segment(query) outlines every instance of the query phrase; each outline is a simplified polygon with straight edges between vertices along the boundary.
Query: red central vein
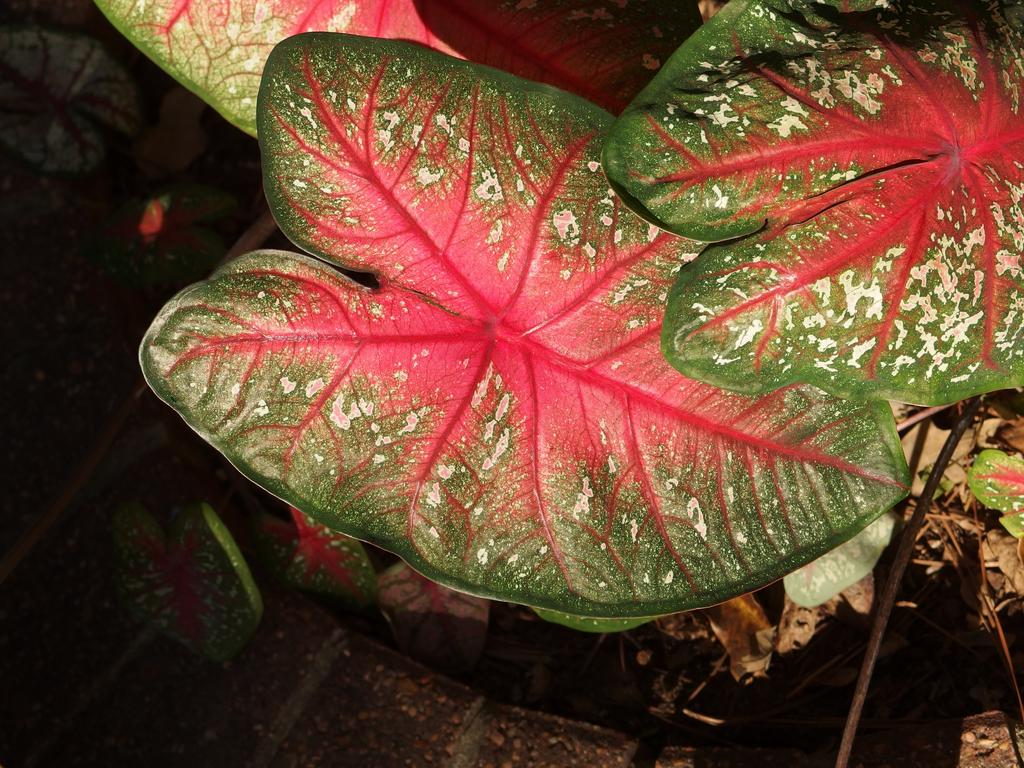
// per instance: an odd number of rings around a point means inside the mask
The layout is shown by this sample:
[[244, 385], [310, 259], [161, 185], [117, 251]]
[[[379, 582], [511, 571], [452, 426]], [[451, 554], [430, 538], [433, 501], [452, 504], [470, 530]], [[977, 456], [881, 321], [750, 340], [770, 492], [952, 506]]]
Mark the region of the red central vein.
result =
[[543, 489], [541, 485], [539, 469], [541, 465], [539, 458], [539, 445], [541, 412], [536, 379], [531, 355], [523, 349], [522, 356], [528, 375], [530, 390], [530, 401], [533, 407], [533, 417], [530, 438], [532, 490], [538, 514], [545, 537], [551, 547], [552, 555], [559, 568], [570, 591], [574, 591], [565, 558], [555, 537], [545, 503]]
[[[444, 250], [398, 200], [379, 176], [374, 165], [363, 160], [349, 143], [343, 129], [323, 95], [321, 88], [313, 74], [308, 54], [303, 60], [303, 74], [310, 88], [313, 100], [332, 137], [346, 154], [350, 162], [361, 170], [367, 179], [377, 190], [386, 205], [400, 216], [408, 226], [410, 231], [434, 256], [456, 283], [460, 285], [486, 316], [495, 316], [495, 310], [486, 299], [451, 262]], [[313, 149], [299, 135], [296, 130], [284, 122], [280, 121], [285, 130], [307, 151]], [[384, 73], [388, 61], [383, 61], [370, 89], [371, 94], [375, 92]]]
[[900, 212], [888, 220], [885, 226], [875, 231], [867, 238], [855, 241], [855, 247], [848, 250], [840, 250], [805, 272], [801, 273], [791, 273], [776, 286], [761, 294], [748, 299], [711, 318], [690, 332], [691, 337], [707, 328], [718, 325], [773, 297], [788, 295], [812, 284], [819, 279], [828, 275], [838, 266], [850, 264], [869, 255], [869, 249], [879, 242], [886, 235], [897, 227], [921, 205], [932, 199], [943, 191], [945, 184], [943, 180], [931, 187], [923, 194], [914, 199]]
[[573, 164], [594, 137], [594, 132], [582, 137], [566, 149], [564, 157], [560, 159], [543, 194], [538, 201], [536, 214], [534, 215], [529, 236], [524, 247], [526, 258], [515, 290], [504, 308], [497, 317], [499, 322], [511, 312], [527, 284], [530, 271], [538, 254], [541, 229], [546, 221], [548, 208]]
[[990, 474], [978, 475], [979, 479], [984, 480], [989, 480], [1001, 484], [1010, 486], [1017, 489], [1017, 493], [1024, 493], [1024, 477], [1017, 475], [1004, 472], [996, 472]]

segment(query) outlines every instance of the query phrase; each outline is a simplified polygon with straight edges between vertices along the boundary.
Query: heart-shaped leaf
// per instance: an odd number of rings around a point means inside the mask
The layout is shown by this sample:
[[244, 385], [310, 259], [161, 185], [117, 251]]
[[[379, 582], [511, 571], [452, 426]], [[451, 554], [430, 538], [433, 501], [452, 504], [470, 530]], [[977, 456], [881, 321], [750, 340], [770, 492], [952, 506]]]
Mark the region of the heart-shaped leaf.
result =
[[208, 273], [224, 256], [225, 246], [218, 233], [200, 224], [214, 222], [232, 213], [237, 205], [234, 197], [217, 189], [193, 184], [181, 184], [164, 189], [143, 200], [133, 200], [124, 205], [86, 246], [86, 253], [109, 272], [130, 285], [141, 286], [180, 283], [198, 279]]
[[681, 377], [663, 360], [657, 343], [665, 291], [694, 244], [651, 228], [619, 205], [600, 172], [598, 156], [610, 115], [575, 97], [406, 44], [314, 33], [285, 41], [270, 58], [261, 96], [260, 133], [268, 197], [282, 230], [303, 248], [349, 268], [375, 271], [382, 286], [372, 292], [310, 258], [278, 252], [257, 252], [226, 265], [212, 279], [177, 296], [159, 315], [143, 343], [144, 373], [156, 391], [247, 475], [327, 526], [395, 551], [427, 576], [467, 591], [579, 615], [627, 617], [656, 615], [719, 601], [775, 579], [848, 538], [905, 494], [906, 467], [888, 406], [858, 406], [828, 397], [813, 388], [790, 387], [762, 400], [728, 393]]
[[608, 175], [638, 211], [679, 234], [710, 241], [742, 238], [709, 248], [680, 274], [666, 317], [664, 351], [684, 374], [745, 392], [766, 391], [793, 381], [810, 382], [839, 395], [882, 397], [920, 403], [946, 403], [1024, 379], [1024, 313], [1021, 254], [1024, 243], [1024, 165], [1016, 159], [1024, 139], [1024, 117], [1021, 113], [1022, 30], [1004, 17], [1002, 3], [967, 3], [955, 0], [885, 3], [867, 13], [840, 13], [819, 5], [778, 0], [734, 1], [682, 46], [618, 121], [604, 154]]
[[206, 504], [189, 505], [178, 514], [166, 536], [160, 525], [140, 504], [125, 504], [116, 511], [112, 522], [121, 594], [135, 614], [196, 652], [216, 661], [229, 659], [243, 647], [256, 629], [262, 614], [262, 599], [242, 555], [229, 532], [212, 509]]
[[233, 0], [229, 3], [191, 0], [95, 0], [118, 29], [175, 78], [202, 97], [231, 122], [255, 136], [256, 99], [263, 65], [274, 45], [287, 37], [309, 31], [325, 31], [412, 41], [452, 54], [565, 88], [617, 111], [626, 105], [677, 46], [702, 23], [695, 3], [675, 0], [391, 0]]
[[476, 664], [484, 648], [489, 616], [489, 601], [446, 588], [423, 577], [401, 561], [382, 573], [379, 580], [380, 604], [394, 631], [398, 645], [407, 654], [434, 667], [459, 672], [471, 670]]
[[620, 618], [599, 618], [580, 616], [538, 608], [534, 610], [539, 617], [545, 621], [579, 631], [604, 634], [624, 631], [638, 627], [651, 621], [658, 617]]
[[376, 604], [377, 576], [363, 546], [356, 540], [333, 531], [313, 521], [296, 508], [291, 508], [292, 523], [265, 513], [254, 522], [254, 537], [269, 566], [282, 581], [293, 587], [325, 596], [355, 609], [361, 609]]
[[0, 26], [0, 145], [42, 173], [77, 175], [95, 170], [107, 156], [101, 127], [132, 134], [140, 127], [140, 117], [137, 92], [130, 76], [103, 48], [98, 41], [83, 35], [31, 26]]
[[1000, 521], [1009, 533], [1018, 538], [1024, 537], [1024, 525], [1021, 515], [1024, 510], [1024, 460], [1019, 457], [1011, 456], [1000, 450], [986, 449], [978, 455], [968, 473], [968, 483], [975, 496], [984, 506], [1007, 513]]
[[803, 607], [812, 608], [827, 602], [871, 573], [890, 541], [895, 527], [896, 517], [891, 512], [880, 517], [850, 540], [814, 561], [784, 577], [785, 591], [793, 602]]

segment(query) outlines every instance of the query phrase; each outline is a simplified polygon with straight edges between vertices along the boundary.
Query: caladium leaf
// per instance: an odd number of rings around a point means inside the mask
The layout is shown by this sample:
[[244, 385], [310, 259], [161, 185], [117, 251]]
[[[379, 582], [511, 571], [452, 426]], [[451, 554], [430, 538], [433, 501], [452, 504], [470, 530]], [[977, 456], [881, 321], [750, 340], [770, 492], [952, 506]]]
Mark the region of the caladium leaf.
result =
[[628, 109], [614, 129], [604, 155], [608, 175], [638, 211], [675, 232], [708, 241], [741, 238], [712, 247], [681, 273], [670, 299], [664, 338], [665, 355], [685, 374], [745, 392], [765, 391], [795, 381], [808, 382], [841, 396], [884, 397], [916, 403], [945, 403], [1024, 380], [1024, 313], [1021, 254], [1024, 243], [1024, 167], [1016, 158], [1024, 137], [1020, 84], [1024, 63], [1021, 27], [1008, 23], [1002, 2], [967, 3], [951, 0], [892, 3], [864, 13], [844, 15], [809, 2], [790, 5], [783, 0], [737, 0], [686, 42]]
[[331, 528], [395, 551], [427, 576], [467, 591], [579, 615], [627, 617], [650, 616], [713, 603], [773, 580], [848, 538], [905, 494], [906, 466], [888, 407], [852, 405], [805, 387], [791, 387], [762, 399], [727, 393], [682, 377], [664, 361], [657, 346], [665, 291], [693, 244], [651, 228], [619, 205], [600, 172], [598, 154], [610, 116], [578, 98], [406, 44], [319, 33], [291, 38], [271, 55], [261, 95], [260, 136], [268, 197], [282, 230], [301, 247], [347, 268], [375, 271], [381, 288], [370, 291], [314, 259], [278, 252], [257, 252], [226, 265], [208, 281], [178, 295], [157, 317], [142, 346], [143, 369], [155, 391], [248, 476]]
[[443, 587], [422, 576], [401, 561], [380, 575], [380, 605], [392, 627], [399, 647], [411, 656], [432, 666], [453, 671], [469, 671], [475, 666], [484, 648], [489, 617], [489, 601]]
[[141, 122], [137, 93], [130, 75], [106, 52], [98, 41], [84, 35], [32, 26], [0, 25], [0, 145], [42, 173], [77, 175], [95, 170], [106, 156], [102, 127], [130, 134], [138, 130]]
[[135, 614], [196, 652], [216, 661], [229, 659], [243, 647], [256, 629], [262, 614], [262, 600], [242, 555], [230, 534], [211, 507], [205, 504], [190, 505], [177, 514], [166, 535], [158, 522], [139, 504], [125, 504], [116, 511], [112, 522], [120, 588], [123, 597]]
[[360, 609], [376, 604], [377, 576], [364, 548], [358, 541], [318, 524], [293, 507], [291, 511], [292, 522], [288, 522], [270, 514], [263, 514], [254, 521], [254, 537], [261, 552], [275, 574], [288, 585], [324, 596], [353, 608]]
[[109, 272], [130, 285], [141, 286], [189, 282], [205, 275], [223, 258], [226, 249], [222, 239], [216, 232], [201, 224], [214, 222], [232, 213], [238, 205], [232, 196], [218, 189], [194, 184], [179, 184], [159, 191], [144, 200], [133, 200], [125, 204], [86, 246], [87, 254]]
[[326, 31], [412, 41], [573, 91], [617, 112], [626, 105], [677, 46], [702, 23], [695, 3], [676, 0], [404, 0], [233, 0], [229, 3], [192, 0], [97, 0], [99, 6], [115, 26], [156, 62], [241, 129], [255, 135], [256, 100], [263, 64], [275, 44], [289, 36], [308, 31]]
[[1007, 513], [1000, 521], [1009, 533], [1018, 538], [1024, 537], [1024, 523], [1021, 518], [1021, 514], [1024, 510], [1024, 459], [1015, 456], [1011, 456], [1000, 450], [986, 449], [978, 455], [968, 473], [968, 483], [975, 496], [984, 506]]
[[542, 609], [534, 609], [537, 615], [545, 621], [579, 631], [604, 634], [624, 631], [638, 627], [651, 621], [658, 617], [620, 618], [600, 618], [580, 616], [561, 612]]
[[784, 587], [791, 600], [798, 605], [809, 608], [824, 604], [871, 573], [890, 541], [895, 527], [896, 517], [893, 513], [886, 513], [848, 541], [814, 561], [784, 577]]

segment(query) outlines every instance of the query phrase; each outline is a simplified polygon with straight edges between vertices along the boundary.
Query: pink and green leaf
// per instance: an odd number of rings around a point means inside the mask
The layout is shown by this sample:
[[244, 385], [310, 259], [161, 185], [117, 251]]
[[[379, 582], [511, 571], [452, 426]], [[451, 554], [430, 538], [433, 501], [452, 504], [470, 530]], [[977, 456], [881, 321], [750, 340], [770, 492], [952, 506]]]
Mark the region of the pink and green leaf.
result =
[[575, 97], [403, 43], [320, 34], [291, 38], [271, 55], [261, 95], [260, 133], [267, 194], [282, 230], [301, 247], [345, 268], [375, 272], [380, 288], [368, 290], [320, 261], [268, 250], [239, 258], [170, 302], [151, 326], [141, 349], [145, 374], [154, 390], [245, 474], [322, 524], [395, 552], [426, 576], [464, 591], [577, 615], [641, 618], [714, 603], [770, 582], [846, 540], [906, 494], [907, 470], [888, 406], [847, 404], [809, 387], [788, 387], [763, 399], [733, 394], [682, 377], [663, 360], [658, 343], [665, 294], [680, 265], [692, 257], [695, 244], [657, 231], [623, 208], [608, 188], [597, 161], [610, 115]]
[[1000, 450], [986, 449], [978, 455], [968, 473], [968, 483], [977, 500], [986, 507], [1007, 513], [999, 520], [1010, 534], [1018, 538], [1024, 538], [1024, 523], [1021, 516], [1024, 511], [1024, 459], [1016, 456], [1011, 456]]
[[86, 174], [96, 169], [106, 157], [103, 128], [131, 134], [138, 130], [141, 121], [136, 88], [128, 72], [106, 52], [99, 42], [85, 35], [33, 26], [0, 25], [0, 146], [42, 173], [66, 175]]
[[315, 522], [295, 508], [291, 508], [291, 523], [269, 514], [264, 514], [254, 522], [254, 536], [257, 546], [272, 570], [282, 581], [290, 586], [329, 598], [354, 609], [363, 609], [376, 604], [377, 580], [375, 571], [362, 544], [356, 540], [333, 531]]
[[488, 600], [446, 588], [424, 577], [401, 561], [379, 575], [380, 606], [392, 627], [399, 647], [409, 655], [431, 666], [455, 672], [465, 672], [474, 668], [483, 650], [486, 639], [490, 604]]
[[225, 245], [218, 233], [202, 224], [213, 223], [233, 213], [238, 205], [232, 196], [218, 189], [192, 184], [180, 184], [163, 189], [142, 200], [133, 200], [125, 204], [86, 246], [86, 252], [107, 271], [129, 285], [142, 286], [182, 283], [201, 279], [224, 257]]
[[139, 504], [126, 504], [117, 509], [112, 521], [120, 591], [127, 604], [138, 617], [202, 655], [217, 661], [230, 659], [245, 645], [257, 627], [262, 614], [262, 599], [242, 555], [230, 534], [211, 507], [205, 504], [190, 505], [178, 513], [166, 534], [156, 519]]
[[677, 46], [701, 24], [696, 3], [673, 0], [420, 0], [233, 0], [229, 3], [194, 0], [97, 0], [97, 4], [119, 30], [157, 63], [243, 130], [255, 135], [256, 99], [263, 65], [275, 44], [290, 36], [309, 31], [345, 32], [356, 35], [410, 41], [570, 90], [617, 112], [626, 105]]
[[602, 634], [620, 632], [635, 628], [654, 620], [656, 617], [620, 618], [601, 618], [578, 616], [561, 612], [535, 608], [535, 613], [545, 621], [579, 631]]
[[893, 513], [886, 513], [848, 541], [798, 570], [786, 575], [783, 580], [786, 593], [795, 604], [809, 608], [824, 604], [871, 573], [891, 539], [897, 519]]
[[807, 382], [844, 397], [884, 397], [916, 403], [944, 403], [1024, 381], [1024, 270], [1024, 165], [1017, 159], [1024, 137], [1020, 77], [1024, 64], [1023, 31], [1004, 16], [1003, 3], [935, 0], [847, 14], [783, 0], [737, 0], [726, 7], [677, 51], [614, 126], [603, 160], [610, 178], [638, 213], [681, 235], [717, 243], [681, 272], [669, 301], [664, 338], [665, 355], [686, 375], [741, 391], [761, 393], [792, 382]]

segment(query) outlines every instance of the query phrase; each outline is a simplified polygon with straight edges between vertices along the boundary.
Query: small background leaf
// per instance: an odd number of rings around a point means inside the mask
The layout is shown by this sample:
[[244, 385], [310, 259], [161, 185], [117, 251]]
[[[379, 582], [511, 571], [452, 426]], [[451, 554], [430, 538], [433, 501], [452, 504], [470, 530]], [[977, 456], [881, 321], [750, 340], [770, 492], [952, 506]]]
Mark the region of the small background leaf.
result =
[[872, 571], [891, 539], [897, 518], [893, 513], [887, 512], [865, 528], [853, 538], [814, 561], [784, 577], [784, 584], [787, 595], [798, 605], [810, 608], [823, 604], [860, 580]]
[[327, 597], [354, 609], [363, 609], [376, 603], [377, 577], [365, 549], [359, 541], [335, 532], [311, 520], [298, 510], [291, 507], [292, 522], [264, 513], [255, 520], [253, 528], [255, 541], [260, 553], [273, 571], [283, 582], [293, 587]]
[[753, 594], [745, 594], [704, 610], [710, 621], [713, 631], [728, 653], [730, 661], [730, 671], [734, 679], [739, 681], [750, 676], [759, 677], [766, 673], [772, 656], [775, 629], [768, 620], [763, 608]]
[[78, 175], [95, 170], [106, 156], [101, 126], [132, 135], [138, 129], [141, 121], [136, 88], [128, 72], [107, 53], [98, 41], [80, 34], [29, 26], [2, 26], [0, 30], [0, 145], [42, 173]]
[[125, 504], [114, 513], [113, 526], [116, 560], [121, 594], [135, 614], [198, 653], [216, 661], [229, 659], [243, 647], [257, 627], [262, 614], [262, 599], [242, 555], [230, 534], [211, 507], [205, 504], [189, 505], [176, 516], [167, 535], [156, 519], [139, 504]]
[[483, 650], [488, 624], [490, 604], [488, 600], [452, 590], [423, 577], [401, 561], [379, 576], [379, 599], [381, 607], [392, 626], [398, 645], [404, 652], [436, 668], [456, 672], [467, 671], [475, 666]]
[[971, 490], [979, 501], [987, 507], [1008, 513], [999, 520], [1014, 537], [1024, 538], [1024, 524], [1021, 519], [1021, 513], [1024, 509], [1024, 459], [1011, 456], [1000, 450], [989, 449], [981, 452], [977, 457], [968, 473], [968, 482]]
[[232, 213], [238, 205], [232, 196], [215, 188], [192, 184], [181, 184], [166, 188], [143, 200], [134, 200], [126, 203], [85, 247], [86, 253], [109, 273], [130, 286], [173, 285], [201, 278], [213, 268], [224, 255], [226, 248], [221, 236], [202, 224], [214, 222]]

